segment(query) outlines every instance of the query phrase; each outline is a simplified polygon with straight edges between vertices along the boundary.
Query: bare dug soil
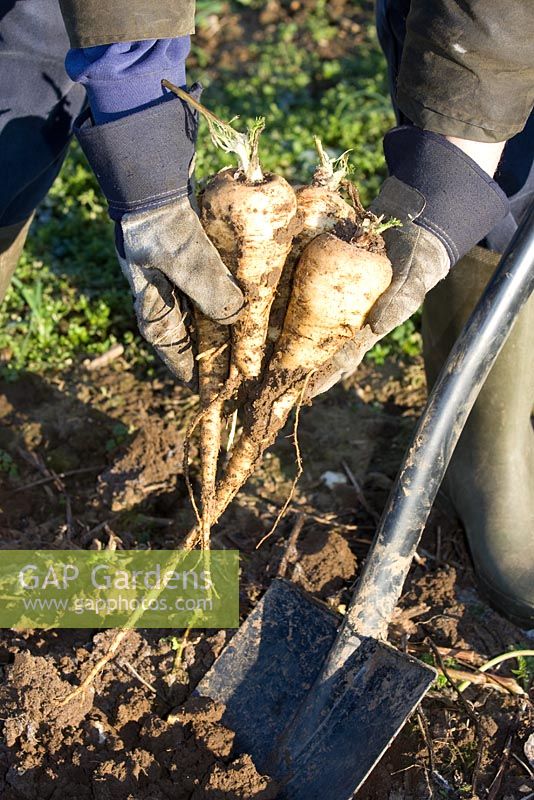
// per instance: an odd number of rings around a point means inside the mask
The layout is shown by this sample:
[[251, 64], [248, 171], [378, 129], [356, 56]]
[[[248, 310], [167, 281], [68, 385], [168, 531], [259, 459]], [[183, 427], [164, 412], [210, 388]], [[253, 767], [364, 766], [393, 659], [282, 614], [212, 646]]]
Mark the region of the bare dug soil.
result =
[[[192, 690], [231, 637], [234, 631], [130, 631], [115, 654], [90, 682], [88, 689], [63, 703], [111, 647], [117, 631], [0, 631], [0, 800], [234, 800], [277, 797], [272, 779], [259, 775], [248, 755], [235, 750], [233, 733], [221, 724], [222, 707], [190, 697]], [[150, 379], [121, 358], [93, 373], [80, 368], [62, 375], [22, 374], [17, 382], [0, 382], [0, 449], [13, 460], [0, 464], [0, 544], [1, 548], [91, 549], [178, 548], [193, 519], [182, 468], [183, 436], [197, 403], [162, 371]], [[241, 612], [244, 620], [275, 576], [283, 574], [332, 608], [343, 611], [368, 550], [372, 535], [426, 392], [421, 362], [361, 368], [350, 384], [336, 388], [301, 412], [298, 436], [305, 469], [288, 511], [274, 533], [258, 548], [288, 496], [295, 471], [291, 424], [213, 533], [213, 546], [241, 550]], [[532, 727], [532, 674], [513, 675], [514, 661], [505, 662], [496, 672], [505, 683], [472, 684], [461, 696], [455, 688], [462, 672], [471, 672], [489, 658], [529, 641], [526, 635], [490, 609], [478, 595], [462, 530], [442, 497], [433, 511], [390, 630], [390, 640], [398, 647], [441, 666], [451, 680], [442, 676], [375, 769], [358, 796], [364, 800], [422, 800], [428, 798], [515, 800], [534, 797], [532, 751], [524, 752]], [[302, 21], [311, 2], [271, 2], [260, 9], [211, 17], [199, 35], [201, 46], [218, 68], [249, 59], [248, 42], [257, 42], [281, 20]], [[303, 46], [324, 48], [325, 57], [340, 57], [355, 45], [362, 23], [360, 5], [340, 0], [327, 5], [339, 23], [339, 36], [322, 44], [303, 41]], [[190, 453], [193, 484], [197, 462], [194, 441]], [[303, 519], [302, 529], [292, 544], [296, 521]]]
[[[4, 800], [39, 800], [43, 798], [190, 799], [276, 798], [276, 787], [268, 777], [259, 775], [249, 757], [233, 748], [233, 733], [220, 724], [222, 709], [210, 702], [191, 699], [190, 693], [234, 631], [191, 631], [184, 644], [183, 631], [132, 631], [86, 691], [60, 705], [107, 651], [116, 631], [57, 631], [1, 631], [0, 640], [1, 685], [0, 797]], [[0, 529], [2, 548], [177, 548], [193, 518], [182, 471], [183, 432], [195, 409], [195, 401], [163, 373], [149, 381], [133, 374], [121, 358], [97, 373], [80, 369], [67, 377], [22, 376], [18, 382], [0, 384], [0, 446], [13, 456], [12, 476], [5, 476], [0, 491]], [[379, 369], [364, 365], [348, 386], [336, 388], [302, 411], [298, 434], [305, 470], [286, 517], [259, 549], [255, 546], [270, 528], [288, 494], [295, 471], [291, 426], [265, 459], [264, 465], [214, 530], [213, 547], [238, 548], [242, 554], [241, 602], [243, 619], [280, 571], [336, 610], [346, 605], [426, 391], [422, 364], [389, 364]], [[530, 765], [522, 747], [533, 727], [527, 680], [511, 674], [509, 661], [497, 673], [526, 689], [520, 697], [491, 684], [471, 686], [461, 697], [442, 677], [371, 775], [359, 798], [403, 799], [436, 797], [527, 798], [534, 789]], [[432, 514], [389, 634], [394, 645], [427, 659], [441, 659], [445, 672], [469, 671], [492, 656], [528, 642], [525, 634], [488, 608], [477, 593], [462, 531], [442, 499]], [[287, 542], [300, 514], [305, 522], [292, 548]]]

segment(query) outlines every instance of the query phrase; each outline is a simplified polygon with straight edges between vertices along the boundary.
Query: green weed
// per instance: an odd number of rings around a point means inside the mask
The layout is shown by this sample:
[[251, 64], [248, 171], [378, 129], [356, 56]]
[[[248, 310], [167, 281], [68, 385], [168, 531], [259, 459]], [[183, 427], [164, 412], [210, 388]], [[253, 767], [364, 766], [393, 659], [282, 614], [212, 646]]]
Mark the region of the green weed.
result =
[[11, 455], [6, 451], [0, 448], [0, 473], [10, 478], [16, 478], [19, 476], [19, 472], [18, 468]]
[[516, 677], [523, 689], [528, 692], [534, 681], [534, 657], [528, 657], [520, 655], [516, 655], [518, 665], [517, 669], [511, 669], [512, 674]]
[[105, 448], [107, 452], [111, 452], [117, 449], [127, 441], [129, 436], [136, 430], [131, 426], [130, 427], [121, 422], [117, 422], [112, 427], [110, 438], [106, 441]]

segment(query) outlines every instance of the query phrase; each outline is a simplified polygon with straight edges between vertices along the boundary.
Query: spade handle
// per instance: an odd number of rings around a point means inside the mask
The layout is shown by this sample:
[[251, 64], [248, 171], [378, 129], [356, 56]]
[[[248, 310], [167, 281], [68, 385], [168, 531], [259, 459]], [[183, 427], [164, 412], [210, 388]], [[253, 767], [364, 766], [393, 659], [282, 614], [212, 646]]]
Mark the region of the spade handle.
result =
[[534, 204], [526, 214], [482, 296], [445, 362], [417, 426], [383, 513], [371, 548], [335, 643], [327, 661], [326, 672], [330, 674], [341, 666], [357, 646], [359, 635], [384, 639], [433, 503], [455, 447], [474, 403], [521, 309], [534, 289]]

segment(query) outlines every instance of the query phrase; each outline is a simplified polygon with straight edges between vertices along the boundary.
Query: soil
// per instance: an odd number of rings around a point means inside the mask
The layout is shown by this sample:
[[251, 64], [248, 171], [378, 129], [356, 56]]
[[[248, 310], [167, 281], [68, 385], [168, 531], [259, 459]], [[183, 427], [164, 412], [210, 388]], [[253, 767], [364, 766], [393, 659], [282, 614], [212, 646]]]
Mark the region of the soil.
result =
[[[232, 631], [192, 631], [179, 654], [184, 631], [132, 631], [87, 691], [60, 705], [108, 649], [116, 631], [52, 631], [3, 631], [0, 637], [0, 717], [3, 721], [0, 749], [0, 796], [6, 800], [57, 798], [268, 798], [277, 796], [274, 782], [257, 772], [249, 756], [233, 746], [234, 734], [221, 724], [222, 707], [192, 699], [190, 693], [232, 635]], [[179, 546], [193, 519], [179, 455], [184, 432], [196, 409], [196, 401], [161, 371], [152, 379], [133, 374], [122, 357], [95, 375], [80, 369], [67, 376], [22, 375], [18, 381], [0, 384], [0, 443], [13, 459], [15, 470], [0, 485], [0, 526], [3, 548], [167, 548]], [[256, 544], [268, 533], [291, 487], [296, 467], [290, 425], [213, 532], [213, 546], [239, 548], [242, 553], [241, 604], [244, 618], [277, 574], [282, 574], [341, 612], [367, 553], [373, 531], [426, 393], [421, 362], [389, 363], [379, 369], [363, 364], [355, 378], [301, 409], [299, 440], [305, 469], [287, 515], [259, 549]], [[472, 684], [462, 700], [454, 689], [442, 684], [432, 689], [357, 796], [382, 800], [437, 797], [521, 798], [534, 790], [523, 746], [533, 728], [529, 699]], [[527, 642], [526, 634], [489, 609], [478, 594], [463, 534], [443, 497], [434, 509], [389, 632], [392, 643], [430, 661], [437, 646], [450, 669], [470, 669], [492, 656]], [[290, 536], [300, 515], [305, 520], [295, 542]], [[498, 674], [514, 679], [507, 661]], [[499, 792], [487, 795], [498, 774]], [[196, 458], [190, 464], [194, 483]]]
[[[18, 631], [0, 630], [0, 799], [5, 800], [225, 800], [276, 797], [277, 788], [234, 743], [234, 734], [221, 723], [222, 706], [192, 697], [192, 691], [231, 637], [234, 631], [130, 630], [117, 653], [83, 691], [68, 699], [108, 650], [117, 632], [76, 630]], [[77, 367], [63, 374], [22, 374], [16, 382], [0, 381], [0, 449], [13, 460], [0, 471], [0, 548], [90, 549], [178, 548], [194, 520], [182, 469], [183, 434], [197, 411], [197, 402], [161, 369], [153, 376], [132, 369], [122, 356], [95, 373]], [[266, 455], [261, 466], [213, 531], [213, 547], [241, 550], [240, 600], [243, 620], [279, 573], [342, 613], [345, 609], [427, 390], [420, 360], [374, 367], [363, 364], [355, 378], [301, 409], [298, 437], [305, 469], [286, 515], [262, 545], [289, 493], [296, 469], [291, 424]], [[359, 793], [360, 800], [424, 800], [428, 798], [517, 800], [534, 796], [534, 768], [523, 748], [532, 730], [532, 669], [515, 675], [516, 663], [508, 660], [497, 673], [521, 686], [524, 696], [498, 691], [494, 684], [472, 685], [461, 695], [441, 677], [383, 757]], [[501, 652], [529, 644], [528, 635], [491, 610], [479, 596], [463, 533], [444, 497], [437, 499], [389, 632], [392, 644], [446, 669], [468, 671]], [[250, 4], [234, 14], [213, 15], [199, 33], [201, 45], [219, 69], [249, 57], [249, 42], [258, 42], [279, 20], [300, 22], [310, 0], [270, 1], [257, 10]], [[324, 43], [325, 58], [338, 56], [353, 48], [364, 27], [361, 5], [337, 0], [327, 5], [339, 24], [339, 37]], [[197, 462], [194, 440], [191, 445], [191, 478], [195, 487]]]
[[[271, 779], [258, 775], [249, 755], [232, 756], [234, 734], [220, 723], [224, 708], [207, 699], [193, 699], [163, 716], [157, 702], [162, 691], [157, 676], [157, 668], [146, 641], [136, 632], [130, 632], [119, 660], [86, 692], [61, 705], [61, 701], [73, 690], [71, 684], [61, 676], [80, 670], [82, 674], [92, 660], [105, 652], [109, 637], [106, 633], [93, 636], [91, 652], [82, 647], [70, 656], [63, 657], [59, 666], [48, 656], [36, 656], [29, 652], [15, 652], [13, 662], [6, 670], [0, 693], [0, 704], [5, 715], [1, 789], [4, 799], [63, 797], [97, 798], [166, 800], [170, 798], [259, 798], [266, 800], [276, 797], [276, 787]], [[144, 675], [142, 685], [130, 685], [131, 670], [139, 661]]]

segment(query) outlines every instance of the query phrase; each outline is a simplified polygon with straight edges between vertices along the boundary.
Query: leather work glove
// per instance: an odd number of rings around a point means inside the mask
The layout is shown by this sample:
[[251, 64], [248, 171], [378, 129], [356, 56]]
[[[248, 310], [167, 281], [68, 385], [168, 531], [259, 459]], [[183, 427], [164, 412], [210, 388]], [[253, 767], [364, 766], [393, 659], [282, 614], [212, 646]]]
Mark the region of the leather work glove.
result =
[[426, 295], [472, 247], [487, 235], [509, 211], [508, 199], [495, 181], [467, 155], [443, 136], [411, 126], [404, 126], [390, 131], [384, 139], [384, 150], [390, 174], [370, 208], [375, 215], [399, 219], [403, 226], [389, 228], [383, 234], [393, 273], [392, 283], [370, 310], [363, 330], [334, 356], [313, 382], [313, 396], [327, 390], [338, 381], [353, 374], [365, 354], [377, 341], [406, 320], [421, 306]]
[[[140, 332], [176, 377], [194, 389], [196, 385], [196, 368], [191, 325], [191, 302], [205, 314], [224, 325], [236, 321], [243, 306], [243, 297], [241, 291], [205, 233], [193, 208], [190, 178], [193, 163], [198, 120], [196, 114], [178, 97], [106, 123], [96, 125], [89, 110], [77, 120], [76, 135], [108, 201], [109, 214], [116, 224], [116, 249], [121, 268], [129, 282], [134, 298], [134, 306]], [[193, 87], [191, 94], [198, 96], [201, 87]]]
[[140, 333], [150, 343], [173, 374], [186, 384], [194, 385], [195, 359], [188, 323], [190, 319], [189, 299], [208, 317], [223, 324], [234, 323], [243, 307], [243, 295], [201, 226], [200, 221], [186, 196], [154, 210], [124, 215], [119, 223], [122, 235], [122, 254], [118, 252], [119, 263], [130, 285], [134, 299], [134, 306]]

